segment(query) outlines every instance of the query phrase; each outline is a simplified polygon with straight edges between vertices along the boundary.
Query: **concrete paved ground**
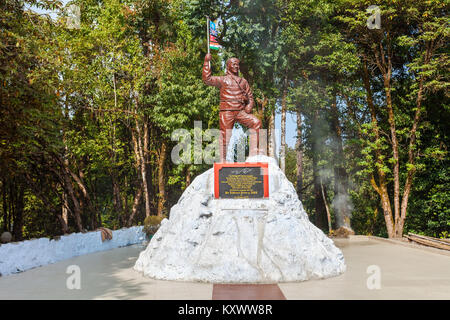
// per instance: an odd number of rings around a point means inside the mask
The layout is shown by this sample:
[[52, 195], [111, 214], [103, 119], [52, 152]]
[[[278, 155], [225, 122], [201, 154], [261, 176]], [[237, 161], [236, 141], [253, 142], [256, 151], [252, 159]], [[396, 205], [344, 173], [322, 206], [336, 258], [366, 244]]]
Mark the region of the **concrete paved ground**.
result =
[[[342, 249], [347, 263], [347, 271], [338, 277], [321, 280], [313, 280], [295, 283], [280, 283], [279, 287], [287, 299], [450, 299], [450, 255], [440, 254], [435, 250], [419, 249], [365, 237], [355, 237], [351, 239], [335, 239], [336, 245]], [[132, 269], [140, 251], [145, 248], [141, 245], [136, 245], [100, 252], [77, 257], [17, 274], [0, 277], [0, 300], [11, 299], [181, 299], [212, 299], [213, 284], [184, 282], [162, 281], [146, 278]], [[76, 265], [80, 267], [81, 275], [81, 289], [67, 289], [66, 281], [71, 275], [66, 272], [69, 265]], [[374, 270], [379, 270], [381, 288], [369, 290], [366, 282], [374, 284], [374, 273], [366, 273], [369, 266]]]

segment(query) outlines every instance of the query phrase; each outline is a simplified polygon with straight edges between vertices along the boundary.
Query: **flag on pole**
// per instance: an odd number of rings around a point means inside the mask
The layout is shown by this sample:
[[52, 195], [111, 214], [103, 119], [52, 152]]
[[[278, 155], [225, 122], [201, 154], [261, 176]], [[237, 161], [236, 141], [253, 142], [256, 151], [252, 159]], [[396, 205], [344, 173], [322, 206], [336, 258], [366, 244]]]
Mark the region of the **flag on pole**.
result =
[[209, 21], [210, 25], [209, 26], [209, 33], [210, 31], [209, 38], [209, 48], [215, 50], [217, 50], [221, 48], [217, 40], [217, 31], [215, 22], [211, 21]]

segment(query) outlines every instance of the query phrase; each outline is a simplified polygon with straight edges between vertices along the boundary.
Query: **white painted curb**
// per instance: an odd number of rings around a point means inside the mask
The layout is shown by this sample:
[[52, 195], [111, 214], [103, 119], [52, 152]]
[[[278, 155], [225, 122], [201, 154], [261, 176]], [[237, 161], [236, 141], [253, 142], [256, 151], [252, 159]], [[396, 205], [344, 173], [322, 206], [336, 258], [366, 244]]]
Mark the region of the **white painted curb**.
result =
[[112, 239], [102, 242], [101, 235], [101, 231], [96, 231], [85, 233], [74, 233], [69, 235], [63, 236], [58, 240], [46, 238], [42, 238], [0, 245], [0, 274], [4, 276], [9, 274], [21, 272], [32, 268], [49, 264], [73, 257], [90, 253], [141, 243], [146, 240], [146, 236], [143, 230], [143, 226], [130, 227], [112, 231]]

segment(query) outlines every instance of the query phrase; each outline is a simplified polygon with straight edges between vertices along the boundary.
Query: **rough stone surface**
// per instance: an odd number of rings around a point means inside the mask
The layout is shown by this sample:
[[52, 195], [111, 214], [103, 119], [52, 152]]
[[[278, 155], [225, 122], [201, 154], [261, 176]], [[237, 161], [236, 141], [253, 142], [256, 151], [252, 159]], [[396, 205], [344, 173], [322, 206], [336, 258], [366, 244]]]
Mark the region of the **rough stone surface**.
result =
[[0, 274], [4, 276], [10, 274], [24, 271], [36, 267], [45, 265], [76, 256], [115, 248], [143, 242], [146, 238], [141, 226], [135, 226], [137, 227], [125, 228], [113, 231], [111, 240], [102, 241], [101, 231], [97, 231], [85, 233], [74, 233], [66, 236], [62, 236], [57, 240], [51, 240], [47, 238], [42, 238], [0, 245]]
[[336, 276], [344, 272], [346, 268], [343, 254], [324, 233], [310, 222], [293, 186], [278, 167], [274, 159], [264, 156], [247, 158], [247, 162], [269, 162], [269, 199], [214, 199], [213, 168], [198, 176], [184, 192], [176, 205], [171, 208], [170, 219], [163, 220], [160, 228], [154, 236], [145, 251], [141, 252], [133, 268], [151, 278], [170, 280], [195, 281], [218, 283], [263, 283], [299, 281]]

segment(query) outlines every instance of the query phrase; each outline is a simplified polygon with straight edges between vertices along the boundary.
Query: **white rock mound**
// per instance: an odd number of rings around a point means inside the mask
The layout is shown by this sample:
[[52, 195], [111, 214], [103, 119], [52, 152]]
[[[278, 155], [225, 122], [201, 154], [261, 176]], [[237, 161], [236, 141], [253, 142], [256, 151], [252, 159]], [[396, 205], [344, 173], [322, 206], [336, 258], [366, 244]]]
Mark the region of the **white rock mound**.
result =
[[293, 186], [278, 167], [274, 159], [266, 156], [249, 157], [246, 162], [269, 162], [269, 199], [214, 199], [214, 174], [212, 168], [198, 176], [185, 191], [176, 205], [171, 208], [169, 220], [164, 219], [145, 251], [141, 252], [134, 269], [151, 278], [168, 280], [197, 281], [216, 283], [265, 283], [298, 281], [336, 276], [344, 272], [346, 268], [343, 254], [324, 233], [310, 222]]

